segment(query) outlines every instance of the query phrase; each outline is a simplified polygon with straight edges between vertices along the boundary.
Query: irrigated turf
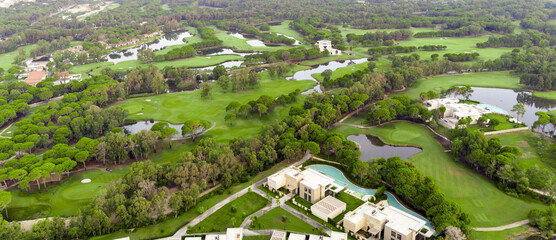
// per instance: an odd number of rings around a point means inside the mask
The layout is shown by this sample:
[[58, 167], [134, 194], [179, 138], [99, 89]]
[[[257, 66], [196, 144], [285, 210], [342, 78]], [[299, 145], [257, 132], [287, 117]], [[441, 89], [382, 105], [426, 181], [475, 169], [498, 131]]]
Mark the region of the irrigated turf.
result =
[[[80, 174], [72, 175], [69, 179], [65, 179], [60, 183], [53, 186], [49, 185], [47, 193], [43, 190], [39, 191], [35, 189], [32, 193], [28, 193], [23, 190], [16, 189], [10, 190], [12, 193], [12, 201], [8, 208], [10, 220], [35, 219], [33, 218], [56, 216], [72, 216], [77, 215], [79, 208], [83, 207], [90, 203], [94, 197], [100, 193], [108, 182], [121, 178], [125, 172], [121, 170], [115, 170], [110, 173], [106, 173], [99, 170], [91, 170]], [[87, 178], [91, 179], [91, 183], [81, 183], [82, 180]]]
[[538, 155], [536, 150], [533, 145], [540, 141], [544, 141], [534, 133], [529, 130], [523, 131], [512, 133], [494, 135], [488, 137], [495, 137], [500, 139], [502, 145], [513, 146], [517, 147], [522, 151], [522, 155], [517, 158], [516, 164], [519, 169], [524, 171], [534, 166], [534, 165], [538, 165], [542, 169], [550, 169], [554, 171], [556, 170], [556, 163], [550, 161], [550, 159], [543, 159]]
[[[238, 137], [244, 137], [253, 136], [259, 132], [261, 126], [272, 123], [279, 120], [287, 114], [291, 105], [276, 108], [270, 113], [262, 116], [262, 122], [257, 115], [252, 115], [245, 119], [241, 116], [229, 123], [224, 122], [224, 116], [228, 113], [224, 110], [230, 102], [235, 101], [245, 104], [252, 100], [256, 100], [263, 95], [268, 95], [274, 98], [282, 94], [288, 94], [296, 89], [303, 91], [308, 89], [315, 85], [313, 81], [292, 81], [284, 79], [278, 79], [272, 80], [268, 77], [268, 73], [263, 72], [260, 86], [254, 89], [236, 93], [230, 92], [224, 93], [218, 85], [214, 82], [211, 99], [203, 100], [200, 95], [200, 91], [188, 91], [177, 93], [172, 93], [148, 97], [134, 98], [126, 100], [115, 107], [120, 107], [129, 111], [129, 118], [138, 119], [150, 119], [167, 121], [178, 124], [190, 120], [200, 119], [218, 123], [215, 128], [208, 132], [207, 136], [215, 137], [219, 140], [223, 139], [228, 140]], [[301, 104], [302, 98], [301, 96], [296, 104]], [[303, 67], [297, 67], [296, 69], [303, 69]]]
[[525, 239], [530, 236], [535, 234], [537, 230], [527, 225], [509, 229], [501, 231], [488, 231], [484, 232], [474, 231], [471, 234], [468, 239], [479, 240], [506, 240], [521, 239]]
[[491, 227], [503, 225], [526, 219], [530, 210], [536, 208], [543, 208], [547, 206], [538, 201], [530, 199], [521, 199], [509, 196], [497, 188], [493, 182], [477, 173], [467, 166], [454, 160], [445, 152], [443, 147], [436, 141], [427, 128], [406, 122], [397, 122], [379, 127], [365, 130], [347, 126], [340, 126], [333, 130], [346, 136], [360, 133], [376, 135], [388, 144], [409, 144], [421, 147], [423, 151], [408, 159], [424, 174], [433, 178], [446, 197], [456, 202], [470, 215], [472, 227]]
[[291, 46], [252, 46], [247, 43], [248, 40], [256, 40], [254, 39], [244, 39], [238, 38], [234, 36], [229, 35], [227, 31], [215, 28], [214, 27], [215, 34], [219, 39], [223, 41], [223, 46], [232, 47], [239, 50], [247, 50], [266, 51], [270, 51], [274, 50], [291, 48]]
[[267, 199], [254, 192], [249, 192], [245, 194], [225, 205], [194, 226], [189, 227], [187, 233], [198, 233], [221, 232], [225, 232], [227, 228], [239, 227], [245, 218], [266, 206], [269, 202]]
[[275, 33], [279, 33], [287, 36], [292, 37], [297, 40], [303, 43], [304, 37], [304, 36], [289, 27], [290, 20], [285, 20], [279, 25], [270, 26], [270, 32]]
[[280, 207], [278, 207], [269, 211], [258, 219], [257, 223], [249, 227], [249, 229], [257, 230], [260, 229], [279, 229], [287, 231], [299, 232], [303, 233], [316, 234], [320, 235], [319, 231], [304, 221]]
[[418, 99], [420, 94], [420, 93], [432, 90], [440, 93], [443, 90], [445, 90], [453, 86], [464, 85], [468, 85], [478, 87], [506, 88], [511, 89], [517, 89], [521, 87], [519, 84], [519, 78], [511, 75], [508, 71], [503, 71], [499, 72], [483, 72], [467, 74], [447, 75], [438, 76], [425, 79], [418, 79], [413, 85], [409, 87], [407, 91], [400, 93], [408, 95], [411, 99]]
[[552, 100], [556, 100], [556, 91], [549, 91], [545, 92], [533, 92], [533, 95], [536, 97], [538, 97]]

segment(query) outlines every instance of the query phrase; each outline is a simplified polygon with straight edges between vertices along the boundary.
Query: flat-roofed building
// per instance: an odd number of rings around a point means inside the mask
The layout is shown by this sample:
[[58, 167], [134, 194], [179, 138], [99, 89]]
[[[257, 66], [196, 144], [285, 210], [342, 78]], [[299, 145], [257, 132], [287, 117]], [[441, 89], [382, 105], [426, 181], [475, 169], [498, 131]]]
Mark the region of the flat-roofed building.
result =
[[226, 240], [242, 240], [243, 236], [243, 228], [228, 228], [226, 232]]
[[208, 234], [205, 236], [205, 240], [226, 240], [226, 235], [222, 234]]
[[267, 178], [268, 187], [272, 190], [277, 190], [283, 187], [306, 200], [312, 203], [315, 203], [329, 195], [333, 195], [341, 190], [342, 187], [334, 183], [334, 179], [320, 172], [311, 169], [307, 169], [303, 171], [295, 167], [290, 167]]
[[[415, 240], [420, 233], [422, 237], [430, 237], [432, 234], [432, 230], [426, 227], [426, 221], [418, 218], [397, 208], [390, 206], [382, 208], [369, 202], [366, 202], [353, 211], [349, 212], [344, 216], [343, 225], [346, 232], [351, 232], [356, 233], [361, 230], [370, 233], [374, 238], [393, 240]], [[427, 228], [427, 235], [421, 232], [422, 228]]]
[[444, 106], [445, 110], [442, 118], [438, 123], [443, 126], [451, 129], [455, 128], [457, 124], [460, 119], [471, 119], [470, 124], [475, 124], [482, 115], [491, 113], [490, 111], [473, 104], [460, 103], [460, 100], [456, 98], [439, 98], [425, 101], [424, 106], [429, 110], [438, 109]]
[[328, 222], [328, 218], [332, 219], [343, 213], [346, 209], [347, 204], [339, 200], [334, 197], [329, 195], [315, 204], [311, 206], [311, 213], [313, 214], [324, 221]]
[[271, 236], [270, 240], [286, 240], [286, 232], [283, 231], [279, 231], [275, 230]]
[[302, 234], [290, 233], [288, 237], [288, 240], [308, 240], [306, 239], [307, 235]]
[[184, 240], [202, 240], [202, 237], [185, 237]]
[[326, 236], [319, 235], [315, 235], [311, 234], [310, 236], [309, 234], [309, 240], [331, 240], [331, 238]]
[[347, 233], [343, 232], [340, 232], [332, 231], [330, 235], [330, 240], [348, 240], [348, 236]]

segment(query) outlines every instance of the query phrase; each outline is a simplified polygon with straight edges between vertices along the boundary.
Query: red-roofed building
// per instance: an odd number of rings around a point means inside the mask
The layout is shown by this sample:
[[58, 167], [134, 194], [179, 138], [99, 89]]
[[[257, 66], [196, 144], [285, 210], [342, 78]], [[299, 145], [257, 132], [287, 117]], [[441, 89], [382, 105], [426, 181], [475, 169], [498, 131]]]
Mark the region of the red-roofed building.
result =
[[26, 79], [25, 78], [24, 82], [32, 86], [34, 86], [39, 82], [45, 79], [46, 77], [46, 72], [44, 71], [34, 71], [30, 72]]

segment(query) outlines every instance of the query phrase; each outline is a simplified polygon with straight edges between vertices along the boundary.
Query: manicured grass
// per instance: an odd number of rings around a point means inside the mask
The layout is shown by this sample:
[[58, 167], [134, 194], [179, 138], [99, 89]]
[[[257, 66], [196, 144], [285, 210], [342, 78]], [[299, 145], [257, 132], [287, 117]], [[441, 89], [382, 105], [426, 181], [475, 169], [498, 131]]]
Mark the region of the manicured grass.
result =
[[[368, 63], [366, 62], [364, 63], [356, 64], [352, 64], [345, 67], [339, 68], [337, 70], [333, 71], [331, 77], [329, 78], [334, 79], [339, 78], [347, 74], [350, 74], [359, 70], [363, 70], [368, 68]], [[313, 77], [317, 80], [321, 82], [325, 79], [324, 78], [321, 74], [322, 73], [318, 73], [313, 75]]]
[[[0, 67], [4, 69], [6, 72], [11, 66], [12, 68], [13, 64], [15, 58], [18, 54], [18, 52], [19, 51], [15, 50], [14, 51], [2, 54], [0, 54]], [[34, 45], [28, 45], [23, 47], [24, 48], [26, 52], [26, 56], [29, 56], [31, 49], [32, 49], [36, 46]]]
[[418, 99], [420, 94], [420, 93], [432, 90], [440, 92], [453, 86], [464, 85], [468, 85], [478, 87], [487, 87], [500, 88], [517, 89], [521, 87], [519, 84], [519, 78], [511, 75], [508, 71], [503, 71], [499, 72], [483, 72], [467, 74], [447, 75], [438, 76], [425, 79], [418, 80], [406, 91], [399, 94], [407, 94], [411, 99]]
[[303, 43], [304, 37], [304, 36], [289, 27], [290, 20], [285, 20], [279, 25], [270, 26], [270, 32], [275, 33], [279, 33], [287, 36], [292, 37], [297, 40]]
[[510, 117], [496, 114], [486, 114], [483, 116], [485, 116], [490, 119], [494, 119], [498, 120], [500, 124], [498, 125], [493, 128], [489, 127], [485, 128], [476, 124], [475, 125], [471, 125], [467, 128], [474, 129], [481, 129], [485, 132], [493, 131], [497, 131], [511, 129], [519, 127], [521, 127], [524, 125], [518, 125], [509, 121]]
[[525, 219], [531, 209], [547, 207], [538, 201], [530, 199], [521, 199], [509, 196], [497, 188], [494, 183], [485, 177], [476, 173], [470, 168], [460, 162], [455, 161], [445, 152], [443, 147], [437, 142], [428, 128], [406, 122], [398, 122], [371, 129], [359, 129], [354, 127], [342, 126], [332, 129], [346, 136], [361, 133], [375, 135], [388, 144], [407, 144], [421, 147], [423, 151], [408, 159], [425, 175], [433, 178], [441, 191], [450, 199], [459, 204], [470, 215], [471, 227], [491, 227], [503, 225]]
[[220, 232], [225, 232], [227, 228], [239, 227], [245, 218], [250, 215], [261, 209], [269, 203], [267, 199], [253, 192], [249, 192], [225, 205], [196, 225], [188, 228], [188, 233], [197, 233]]
[[113, 63], [109, 62], [100, 62], [96, 63], [91, 63], [89, 64], [72, 66], [69, 70], [70, 73], [75, 74], [85, 74], [92, 70], [99, 68], [102, 68], [113, 65]]
[[165, 54], [171, 50], [177, 48], [182, 47], [186, 45], [202, 41], [201, 37], [198, 34], [196, 28], [192, 27], [186, 27], [183, 29], [189, 32], [189, 33], [193, 35], [193, 36], [185, 38], [186, 42], [187, 43], [182, 44], [169, 46], [161, 50], [155, 52], [156, 55], [161, 55]]
[[262, 185], [261, 185], [257, 188], [259, 189], [266, 193], [267, 194], [269, 194], [266, 196], [270, 196], [274, 198], [278, 198], [280, 197], [278, 193], [272, 191]]
[[506, 146], [514, 146], [518, 147], [522, 151], [522, 155], [518, 157], [517, 161], [515, 162], [517, 167], [518, 168], [523, 171], [537, 165], [542, 169], [550, 169], [556, 172], [556, 163], [548, 159], [544, 159], [539, 156], [534, 146], [539, 141], [543, 141], [536, 134], [529, 130], [523, 131], [512, 133], [494, 135], [488, 137], [494, 137], [499, 138], [502, 145]]
[[257, 235], [255, 236], [245, 236], [244, 235], [243, 240], [270, 240], [271, 236], [272, 235]]
[[535, 234], [536, 230], [531, 227], [525, 225], [518, 227], [509, 229], [501, 231], [483, 232], [473, 231], [469, 237], [469, 239], [480, 240], [495, 240], [493, 239], [499, 240], [522, 239], [526, 239], [527, 237]]
[[[260, 217], [259, 218], [257, 223], [255, 226], [251, 226], [248, 228], [252, 230], [267, 229], [281, 229], [287, 231], [299, 232], [304, 233], [315, 234], [320, 235], [320, 232], [312, 226], [280, 207], [273, 209], [268, 212]], [[283, 220], [285, 216], [286, 221]]]
[[552, 100], [556, 100], [556, 91], [549, 91], [545, 92], [533, 92], [533, 95], [536, 97], [538, 97]]
[[359, 52], [353, 52], [356, 54], [350, 55], [349, 54], [344, 52], [341, 56], [334, 55], [320, 58], [312, 60], [307, 60], [300, 63], [303, 65], [312, 65], [323, 64], [332, 61], [340, 61], [352, 59], [357, 59], [366, 57], [365, 53]]
[[[213, 65], [220, 64], [227, 61], [238, 60], [243, 60], [243, 56], [233, 55], [220, 55], [216, 56], [198, 56], [185, 59], [177, 60], [173, 61], [153, 62], [152, 65], [156, 66], [161, 69], [167, 66], [172, 66], [177, 67], [186, 66], [191, 68], [211, 66]], [[137, 60], [132, 60], [126, 61], [113, 65], [108, 66], [115, 70], [126, 70], [133, 69], [138, 67], [145, 68], [149, 66], [148, 64], [142, 64]], [[99, 75], [102, 69], [103, 68], [98, 68], [93, 71], [92, 75]]]
[[243, 39], [239, 38], [229, 35], [227, 31], [215, 28], [214, 29], [215, 35], [221, 40], [223, 41], [223, 46], [231, 47], [240, 50], [248, 50], [267, 51], [271, 51], [281, 49], [285, 49], [293, 47], [291, 46], [264, 46], [258, 47], [252, 46], [247, 43], [248, 40], [255, 40], [253, 39]]
[[[56, 216], [72, 216], [77, 215], [79, 208], [83, 207], [91, 202], [93, 198], [99, 194], [105, 188], [103, 188], [108, 182], [119, 179], [123, 176], [125, 171], [121, 170], [115, 170], [110, 173], [106, 173], [99, 170], [92, 170], [74, 175], [58, 184], [49, 186], [47, 192], [43, 190], [39, 191], [35, 189], [30, 194], [23, 190], [15, 189], [9, 190], [12, 194], [12, 201], [8, 208], [10, 220], [35, 219], [33, 218]], [[91, 179], [91, 183], [81, 183], [80, 181], [87, 178]]]
[[495, 59], [499, 57], [505, 53], [511, 52], [514, 48], [477, 48], [476, 45], [477, 43], [484, 42], [488, 40], [489, 36], [482, 36], [478, 37], [469, 37], [461, 38], [451, 37], [447, 37], [439, 38], [441, 37], [427, 38], [412, 38], [406, 41], [400, 41], [399, 44], [401, 46], [417, 46], [415, 47], [426, 45], [444, 45], [448, 48], [444, 51], [417, 51], [416, 53], [420, 55], [421, 59], [430, 59], [431, 54], [439, 54], [440, 58], [446, 53], [455, 53], [472, 52], [476, 51], [481, 55], [477, 58], [480, 60], [484, 60]]
[[[168, 121], [174, 123], [182, 123], [187, 120], [202, 119], [217, 123], [216, 127], [207, 133], [207, 136], [213, 137], [219, 140], [229, 140], [238, 137], [242, 137], [255, 136], [264, 124], [270, 124], [280, 119], [288, 114], [289, 109], [293, 104], [282, 107], [277, 107], [268, 114], [262, 116], [262, 122], [257, 115], [250, 115], [246, 120], [241, 115], [230, 123], [225, 123], [224, 118], [226, 114], [225, 108], [230, 102], [235, 101], [245, 104], [252, 100], [256, 100], [263, 95], [268, 95], [274, 98], [282, 94], [287, 94], [297, 89], [303, 91], [314, 86], [314, 82], [310, 81], [292, 81], [284, 79], [271, 80], [267, 73], [263, 72], [260, 86], [254, 89], [243, 92], [235, 93], [232, 92], [224, 93], [218, 85], [213, 83], [212, 97], [208, 100], [203, 100], [200, 95], [200, 91], [190, 91], [153, 96], [129, 99], [124, 101], [118, 106], [129, 111], [129, 118], [141, 120], [142, 119], [151, 119]], [[296, 104], [302, 104], [302, 98], [301, 96]], [[303, 69], [300, 67], [294, 70]]]

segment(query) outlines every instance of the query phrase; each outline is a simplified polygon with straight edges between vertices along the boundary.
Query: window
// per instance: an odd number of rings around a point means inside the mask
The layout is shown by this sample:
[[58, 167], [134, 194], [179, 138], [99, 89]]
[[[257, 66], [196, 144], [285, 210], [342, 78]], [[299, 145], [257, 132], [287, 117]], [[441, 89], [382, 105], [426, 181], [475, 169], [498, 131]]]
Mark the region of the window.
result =
[[311, 202], [311, 195], [309, 195], [307, 200], [310, 202]]
[[311, 194], [311, 189], [308, 189], [308, 193]]

